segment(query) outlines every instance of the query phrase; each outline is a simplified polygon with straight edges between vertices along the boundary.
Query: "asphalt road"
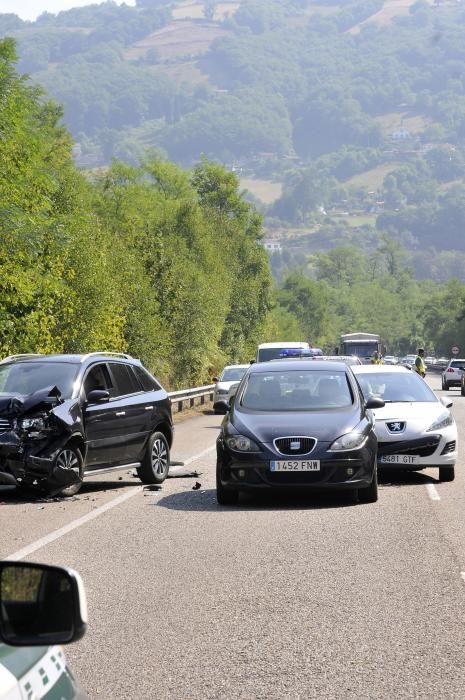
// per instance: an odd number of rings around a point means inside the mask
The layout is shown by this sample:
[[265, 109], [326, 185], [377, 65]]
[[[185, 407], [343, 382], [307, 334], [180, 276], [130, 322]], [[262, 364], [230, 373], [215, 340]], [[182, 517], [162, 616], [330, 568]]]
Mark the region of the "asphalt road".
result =
[[[169, 479], [159, 493], [143, 491], [135, 478], [117, 473], [102, 480], [90, 479], [79, 497], [67, 502], [33, 503], [19, 501], [13, 492], [0, 494], [0, 557], [18, 552], [28, 559], [72, 566], [82, 574], [88, 595], [90, 622], [86, 638], [66, 650], [71, 666], [92, 698], [143, 700], [155, 698], [186, 699], [292, 699], [465, 698], [465, 616], [464, 453], [462, 443], [455, 482], [440, 484], [435, 471], [383, 477], [377, 504], [351, 506], [344, 497], [245, 498], [234, 508], [217, 507], [214, 488], [214, 451], [205, 454], [188, 465], [202, 472], [201, 489], [192, 490], [195, 478]], [[174, 459], [190, 459], [214, 445], [221, 418], [206, 415], [178, 424]], [[455, 388], [446, 393], [455, 399], [453, 410], [461, 434], [465, 423], [465, 400]], [[439, 378], [433, 377], [430, 384], [439, 391]]]

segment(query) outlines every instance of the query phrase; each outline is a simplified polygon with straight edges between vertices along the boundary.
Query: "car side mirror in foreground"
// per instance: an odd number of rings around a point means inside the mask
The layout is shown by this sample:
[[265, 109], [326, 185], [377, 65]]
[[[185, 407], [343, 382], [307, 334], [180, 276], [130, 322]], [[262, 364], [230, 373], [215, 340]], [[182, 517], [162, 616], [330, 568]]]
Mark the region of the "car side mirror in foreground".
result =
[[106, 390], [95, 389], [90, 391], [86, 398], [88, 404], [92, 404], [104, 402], [109, 400], [110, 396], [110, 392]]
[[365, 403], [365, 408], [368, 409], [378, 409], [382, 408], [386, 405], [385, 404], [384, 400], [378, 397], [370, 397]]
[[453, 406], [453, 402], [449, 399], [445, 397], [441, 397], [440, 400], [443, 405], [447, 408], [451, 408]]
[[214, 405], [219, 409], [221, 409], [224, 413], [228, 413], [229, 412], [231, 399], [229, 401], [225, 401], [225, 400], [220, 401], [216, 404]]
[[71, 569], [39, 564], [9, 561], [0, 561], [0, 639], [6, 644], [16, 646], [44, 646], [58, 644], [65, 644], [78, 640], [84, 635], [87, 624], [87, 606], [83, 583], [79, 574]]

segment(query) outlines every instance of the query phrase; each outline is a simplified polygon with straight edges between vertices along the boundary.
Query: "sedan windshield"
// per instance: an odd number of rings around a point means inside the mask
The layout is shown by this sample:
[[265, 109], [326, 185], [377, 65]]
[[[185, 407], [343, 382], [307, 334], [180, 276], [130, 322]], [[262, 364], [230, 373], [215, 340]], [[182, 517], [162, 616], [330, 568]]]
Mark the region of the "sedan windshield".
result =
[[421, 377], [415, 373], [408, 372], [390, 373], [381, 371], [374, 373], [361, 373], [356, 375], [365, 397], [370, 397], [372, 396], [381, 398], [386, 402], [433, 402], [437, 401], [437, 397]]
[[29, 362], [21, 362], [0, 364], [0, 395], [29, 395], [39, 390], [49, 387], [57, 386], [63, 398], [68, 398], [72, 396], [73, 385], [79, 366], [71, 363], [55, 362], [27, 361]]
[[247, 368], [225, 368], [219, 380], [223, 382], [236, 381], [240, 381], [245, 373]]
[[277, 412], [303, 410], [320, 410], [340, 408], [352, 405], [353, 401], [351, 390], [345, 372], [334, 372], [326, 370], [299, 371], [252, 373], [249, 377], [241, 398], [241, 405], [251, 410]]

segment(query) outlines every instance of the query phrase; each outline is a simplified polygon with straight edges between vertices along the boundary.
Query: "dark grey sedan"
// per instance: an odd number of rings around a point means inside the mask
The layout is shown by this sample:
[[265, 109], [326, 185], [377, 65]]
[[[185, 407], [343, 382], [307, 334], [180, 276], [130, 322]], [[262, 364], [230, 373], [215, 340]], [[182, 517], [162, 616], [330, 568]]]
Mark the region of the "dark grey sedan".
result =
[[357, 492], [360, 502], [375, 502], [377, 498], [377, 480], [376, 467], [377, 445], [370, 409], [383, 407], [384, 403], [379, 399], [364, 400], [350, 367], [343, 363], [308, 360], [285, 360], [253, 364], [244, 377], [222, 424], [217, 444], [217, 499], [220, 504], [236, 504], [240, 491], [269, 490], [278, 487], [298, 491], [305, 489], [316, 491], [343, 490], [349, 489]]

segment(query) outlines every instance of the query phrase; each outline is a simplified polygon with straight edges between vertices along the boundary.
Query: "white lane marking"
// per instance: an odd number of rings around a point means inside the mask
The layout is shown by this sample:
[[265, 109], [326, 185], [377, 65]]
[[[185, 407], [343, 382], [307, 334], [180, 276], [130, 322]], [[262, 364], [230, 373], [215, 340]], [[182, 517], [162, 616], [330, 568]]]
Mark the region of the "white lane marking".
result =
[[[6, 557], [5, 560], [21, 560], [37, 551], [39, 549], [53, 542], [79, 527], [98, 517], [109, 510], [128, 500], [134, 496], [141, 493], [143, 487], [134, 487], [132, 490], [121, 495], [81, 517], [41, 538], [27, 546]], [[187, 465], [201, 458], [214, 450], [217, 446], [213, 446], [189, 458], [183, 464]]]
[[216, 449], [216, 445], [214, 445], [193, 456], [185, 460], [183, 466], [187, 466], [192, 463], [212, 452]]
[[429, 496], [432, 501], [437, 501], [441, 500], [438, 492], [434, 484], [428, 483], [430, 484], [426, 484], [426, 488]]
[[55, 541], [77, 528], [98, 517], [105, 512], [113, 508], [138, 494], [142, 492], [142, 487], [136, 487], [81, 517], [41, 538], [29, 545], [6, 557], [6, 560], [18, 560], [23, 559], [43, 547]]

